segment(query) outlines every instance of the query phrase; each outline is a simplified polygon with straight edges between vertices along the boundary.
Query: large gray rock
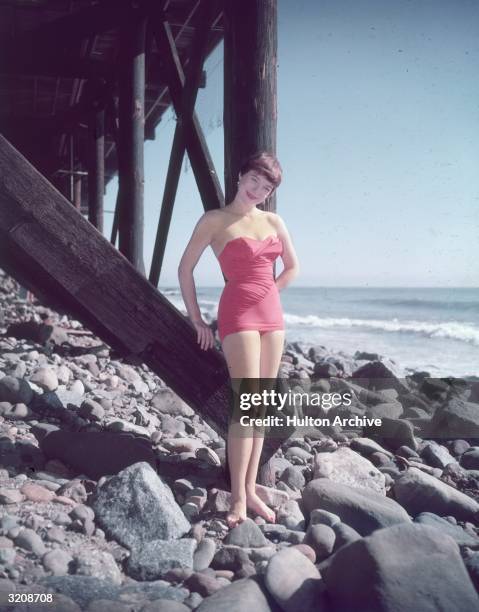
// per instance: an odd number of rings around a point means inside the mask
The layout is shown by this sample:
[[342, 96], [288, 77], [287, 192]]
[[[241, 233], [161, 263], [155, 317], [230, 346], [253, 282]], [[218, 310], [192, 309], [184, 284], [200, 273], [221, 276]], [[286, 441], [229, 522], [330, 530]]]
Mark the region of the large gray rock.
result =
[[467, 546], [472, 549], [479, 549], [479, 538], [466, 531], [458, 525], [453, 524], [447, 520], [431, 512], [423, 512], [415, 517], [414, 522], [429, 525], [438, 529], [441, 533], [445, 533], [452, 537], [459, 546]]
[[466, 469], [479, 470], [479, 447], [475, 446], [465, 451], [462, 455], [460, 459], [460, 465]]
[[360, 534], [353, 528], [345, 523], [340, 522], [332, 526], [332, 528], [335, 534], [334, 549], [335, 553], [340, 547], [348, 544], [361, 538]]
[[54, 391], [58, 386], [58, 379], [56, 373], [52, 368], [48, 367], [39, 367], [30, 377], [30, 381], [38, 386], [45, 391]]
[[335, 544], [336, 534], [332, 527], [322, 524], [311, 524], [309, 525], [302, 543], [309, 545], [315, 552], [317, 561], [321, 561], [329, 556], [333, 551]]
[[[150, 600], [155, 601], [162, 598], [179, 601], [183, 601], [188, 595], [188, 590], [182, 587], [174, 587], [164, 580], [118, 585], [109, 580], [102, 580], [93, 576], [67, 575], [65, 576], [47, 576], [39, 579], [39, 583], [58, 592], [68, 596], [80, 605], [82, 610], [97, 600], [116, 600], [131, 601], [134, 597], [140, 601]], [[50, 604], [52, 610], [63, 612], [63, 608], [55, 608], [54, 604]], [[35, 606], [40, 609], [39, 604], [32, 604], [33, 610]], [[102, 610], [101, 606], [98, 611]]]
[[315, 455], [313, 463], [313, 478], [325, 477], [336, 482], [350, 486], [374, 491], [385, 495], [385, 476], [368, 460], [353, 450], [346, 447], [341, 447], [333, 453], [319, 453]]
[[195, 414], [193, 409], [169, 388], [165, 387], [158, 390], [152, 398], [150, 404], [150, 408], [158, 411], [163, 414], [169, 414], [175, 416], [181, 416], [190, 417]]
[[448, 449], [435, 441], [431, 440], [425, 444], [421, 452], [421, 456], [429, 465], [443, 469], [449, 464], [458, 462], [449, 452]]
[[396, 419], [400, 417], [403, 413], [403, 407], [401, 403], [397, 401], [391, 401], [387, 402], [378, 404], [368, 407], [366, 414], [368, 417], [379, 418], [387, 417], [389, 418]]
[[405, 385], [403, 381], [396, 376], [391, 367], [387, 367], [382, 361], [377, 360], [366, 363], [352, 372], [351, 378], [366, 389], [372, 389], [376, 391], [380, 391], [384, 389], [394, 389], [400, 394], [409, 392], [409, 388]]
[[244, 547], [259, 547], [266, 546], [270, 543], [265, 537], [256, 523], [251, 518], [246, 518], [245, 520], [235, 526], [227, 535], [224, 540], [224, 544], [234, 545]]
[[398, 501], [408, 512], [414, 516], [421, 512], [427, 511], [441, 516], [450, 514], [460, 520], [468, 520], [473, 519], [479, 515], [479, 504], [472, 498], [447, 484], [415, 467], [410, 467], [401, 477], [394, 482], [393, 487], [395, 496]]
[[262, 585], [260, 579], [253, 577], [238, 580], [227, 586], [219, 590], [212, 595], [204, 599], [198, 608], [197, 607], [195, 612], [281, 612], [271, 596]]
[[467, 569], [470, 577], [477, 591], [479, 592], [479, 552], [473, 552], [468, 555], [464, 558], [464, 562]]
[[303, 490], [303, 501], [304, 509], [309, 512], [316, 508], [320, 508], [338, 515], [343, 522], [351, 526], [361, 535], [367, 535], [379, 528], [402, 522], [411, 522], [411, 518], [405, 510], [395, 501], [371, 490], [361, 489], [334, 482], [326, 478], [311, 480]]
[[0, 402], [8, 402], [12, 404], [23, 403], [27, 405], [31, 402], [34, 394], [32, 389], [26, 381], [20, 378], [9, 376], [0, 377]]
[[175, 540], [153, 540], [133, 549], [127, 563], [127, 574], [138, 580], [154, 580], [160, 578], [172, 568], [193, 568], [193, 556], [197, 543], [195, 539], [191, 538], [186, 538]]
[[375, 426], [368, 426], [363, 428], [363, 432], [369, 437], [373, 437], [394, 451], [401, 446], [405, 445], [415, 450], [417, 447], [417, 442], [414, 436], [414, 430], [413, 426], [408, 420], [383, 417], [381, 421], [381, 425]]
[[391, 458], [394, 456], [393, 454], [375, 441], [369, 438], [361, 437], [351, 439], [350, 448], [367, 457], [372, 454], [379, 452], [386, 455]]
[[460, 437], [469, 438], [479, 438], [479, 411], [476, 402], [468, 402], [458, 397], [454, 397], [448, 401], [445, 405], [436, 410], [433, 416], [430, 426], [430, 438], [456, 438]]
[[320, 603], [323, 597], [324, 585], [320, 573], [312, 562], [303, 554], [298, 549], [286, 548], [273, 555], [268, 563], [265, 575], [265, 585], [284, 612], [311, 611], [318, 611], [322, 609]]
[[146, 544], [152, 540], [179, 538], [190, 530], [190, 525], [176, 501], [170, 488], [161, 479], [148, 463], [140, 462], [129, 467], [109, 479], [93, 493], [91, 503], [95, 513], [95, 519], [109, 537], [132, 549]]
[[324, 578], [334, 611], [349, 612], [435, 612], [442, 610], [449, 612], [461, 612], [479, 609], [479, 599], [460, 555], [459, 548], [452, 538], [429, 526], [410, 523], [403, 523], [375, 531], [372, 535], [340, 548], [331, 558], [324, 570]]
[[245, 566], [249, 564], [249, 559], [248, 555], [244, 549], [235, 545], [226, 545], [217, 550], [211, 563], [211, 568], [218, 570], [224, 569], [236, 572]]
[[73, 563], [75, 575], [93, 576], [99, 579], [107, 581], [117, 585], [122, 584], [124, 578], [112, 554], [106, 551], [102, 551], [97, 549], [79, 550], [74, 556]]
[[194, 554], [193, 563], [194, 561], [193, 567], [195, 571], [201, 571], [207, 568], [210, 564], [214, 557], [216, 550], [216, 544], [214, 540], [210, 538], [206, 537], [199, 542]]
[[305, 519], [297, 500], [291, 499], [281, 504], [277, 511], [276, 519], [277, 523], [284, 525], [289, 529], [296, 530], [303, 530], [305, 526]]

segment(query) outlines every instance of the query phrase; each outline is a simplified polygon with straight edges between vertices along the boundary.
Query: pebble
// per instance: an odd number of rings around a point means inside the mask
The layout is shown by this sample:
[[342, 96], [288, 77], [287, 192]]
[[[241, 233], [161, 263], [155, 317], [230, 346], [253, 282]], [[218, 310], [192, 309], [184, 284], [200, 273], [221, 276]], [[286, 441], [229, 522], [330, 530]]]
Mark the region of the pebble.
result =
[[[356, 356], [339, 355], [322, 346], [296, 342], [287, 344], [280, 371], [298, 381], [297, 390], [319, 390], [325, 393], [352, 388], [370, 412], [384, 416], [381, 431], [349, 432], [338, 427], [328, 432], [313, 430], [306, 436], [288, 438], [269, 461], [264, 485], [257, 483], [257, 495], [278, 514], [274, 525], [257, 516], [229, 530], [223, 517], [232, 499], [220, 468], [226, 465], [225, 442], [151, 370], [137, 359], [113, 357], [108, 347], [92, 334], [68, 335], [68, 329], [82, 329], [82, 323], [46, 308], [18, 300], [10, 280], [0, 271], [0, 308], [12, 335], [0, 335], [0, 452], [5, 469], [0, 469], [0, 502], [4, 510], [0, 522], [0, 591], [61, 589], [56, 597], [65, 612], [112, 610], [186, 612], [190, 609], [234, 612], [247, 609], [270, 612], [273, 600], [284, 610], [327, 610], [326, 600], [340, 601], [334, 581], [335, 571], [344, 591], [356, 603], [362, 586], [378, 584], [387, 598], [386, 609], [403, 608], [412, 592], [419, 607], [424, 595], [415, 578], [424, 576], [424, 593], [433, 582], [434, 565], [423, 562], [426, 551], [442, 546], [438, 595], [444, 609], [451, 609], [448, 591], [456, 604], [472, 609], [471, 583], [479, 588], [479, 514], [472, 494], [479, 481], [479, 448], [457, 434], [465, 422], [469, 433], [479, 427], [478, 410], [479, 388], [442, 411], [454, 428], [454, 439], [421, 440], [421, 428], [437, 408], [434, 397], [448, 389], [450, 383], [426, 384], [427, 395], [416, 392], [429, 373], [410, 379], [395, 374], [395, 366], [387, 358], [358, 351]], [[95, 478], [70, 465], [67, 457], [45, 456], [39, 442], [57, 429], [74, 433], [102, 431], [154, 443], [159, 471], [141, 460], [113, 473], [103, 472]], [[30, 315], [32, 335], [42, 329], [40, 311], [52, 318], [53, 339], [66, 341], [61, 351], [47, 351], [32, 338], [17, 338], [12, 324]], [[167, 467], [176, 460], [185, 470], [181, 478], [164, 480], [161, 475], [161, 457]], [[383, 390], [366, 390], [360, 386], [361, 378], [389, 378]], [[369, 569], [368, 555], [374, 556], [374, 578], [355, 583], [355, 576]], [[403, 590], [387, 590], [404, 570]], [[438, 410], [433, 425], [444, 427]], [[461, 556], [469, 574], [460, 569]], [[328, 376], [314, 380], [318, 372]]]
[[48, 367], [41, 367], [36, 370], [30, 377], [30, 382], [35, 383], [39, 387], [45, 391], [54, 391], [58, 386], [58, 379], [55, 371]]

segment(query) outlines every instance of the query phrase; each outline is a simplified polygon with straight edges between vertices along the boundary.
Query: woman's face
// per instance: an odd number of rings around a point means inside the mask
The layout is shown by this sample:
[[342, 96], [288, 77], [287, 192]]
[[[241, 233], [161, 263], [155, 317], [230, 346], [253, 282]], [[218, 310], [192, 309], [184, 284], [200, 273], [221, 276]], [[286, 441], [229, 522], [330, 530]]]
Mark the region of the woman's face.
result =
[[238, 191], [243, 200], [257, 204], [262, 202], [269, 196], [273, 189], [273, 184], [265, 177], [254, 170], [250, 170], [243, 175], [240, 175], [238, 187]]

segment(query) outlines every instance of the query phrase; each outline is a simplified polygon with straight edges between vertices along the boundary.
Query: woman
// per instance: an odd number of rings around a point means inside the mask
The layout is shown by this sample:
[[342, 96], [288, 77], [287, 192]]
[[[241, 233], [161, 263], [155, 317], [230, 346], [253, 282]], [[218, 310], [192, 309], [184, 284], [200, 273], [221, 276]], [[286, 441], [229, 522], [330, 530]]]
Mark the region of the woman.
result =
[[[283, 351], [285, 332], [279, 291], [289, 284], [299, 271], [298, 261], [290, 236], [282, 219], [275, 213], [256, 208], [281, 184], [282, 170], [276, 157], [266, 152], [259, 152], [248, 159], [241, 168], [235, 198], [223, 208], [206, 212], [197, 223], [179, 264], [178, 275], [183, 298], [189, 317], [197, 332], [197, 340], [204, 351], [214, 346], [214, 337], [211, 329], [202, 319], [197, 302], [193, 271], [204, 249], [210, 245], [228, 281], [222, 293], [218, 308], [218, 332], [232, 381], [242, 380], [276, 379]], [[256, 495], [256, 480], [264, 436], [245, 436], [240, 424], [236, 422], [229, 425], [227, 451], [231, 480], [231, 506], [226, 518], [230, 528], [247, 518], [247, 507], [271, 522], [275, 522], [275, 513]], [[280, 254], [285, 268], [275, 280], [273, 274], [273, 262]]]

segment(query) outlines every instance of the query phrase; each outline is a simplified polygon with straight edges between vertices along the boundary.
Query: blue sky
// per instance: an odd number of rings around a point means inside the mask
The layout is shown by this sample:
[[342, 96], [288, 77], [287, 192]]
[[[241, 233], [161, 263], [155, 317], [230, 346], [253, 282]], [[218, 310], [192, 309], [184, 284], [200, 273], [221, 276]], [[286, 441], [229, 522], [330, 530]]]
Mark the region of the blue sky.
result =
[[[359, 3], [342, 0], [278, 0], [278, 104], [277, 153], [285, 174], [277, 195], [277, 210], [289, 228], [301, 265], [301, 274], [294, 280], [295, 286], [387, 286], [432, 287], [479, 286], [479, 36], [479, 2], [470, 0], [421, 0], [407, 1], [363, 0]], [[145, 265], [149, 271], [175, 123], [173, 113], [169, 109], [156, 130], [156, 140], [145, 142]], [[177, 286], [177, 265], [203, 207], [188, 159], [183, 166], [159, 287]], [[196, 107], [217, 172], [223, 186], [223, 50], [221, 45], [206, 59], [207, 88], [200, 90]], [[195, 269], [196, 286], [224, 286], [218, 263], [208, 246]], [[113, 211], [117, 187], [116, 179], [109, 184], [104, 209]], [[105, 214], [105, 236], [110, 237], [112, 214]]]

